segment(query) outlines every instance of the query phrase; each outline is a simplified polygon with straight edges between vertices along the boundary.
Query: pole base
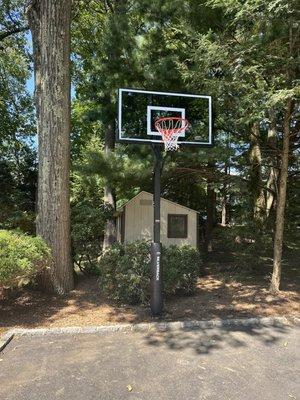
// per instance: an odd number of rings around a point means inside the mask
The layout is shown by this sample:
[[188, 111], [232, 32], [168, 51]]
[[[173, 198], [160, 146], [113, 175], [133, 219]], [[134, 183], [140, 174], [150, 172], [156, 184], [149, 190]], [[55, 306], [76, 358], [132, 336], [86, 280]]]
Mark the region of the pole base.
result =
[[161, 259], [161, 244], [152, 242], [151, 245], [151, 297], [150, 301], [151, 315], [154, 316], [159, 316], [162, 314], [163, 306], [163, 293]]

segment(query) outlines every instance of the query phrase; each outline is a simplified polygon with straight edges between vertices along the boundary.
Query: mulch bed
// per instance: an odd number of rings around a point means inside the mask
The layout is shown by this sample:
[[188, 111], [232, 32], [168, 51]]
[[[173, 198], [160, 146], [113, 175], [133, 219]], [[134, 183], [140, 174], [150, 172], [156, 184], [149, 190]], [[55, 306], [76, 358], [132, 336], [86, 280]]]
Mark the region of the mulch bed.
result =
[[[100, 292], [96, 277], [81, 277], [76, 288], [65, 296], [48, 295], [37, 291], [22, 290], [14, 298], [0, 301], [0, 332], [13, 327], [27, 327], [25, 328], [101, 325], [107, 324], [148, 322], [153, 320], [149, 314], [149, 308], [145, 306], [131, 306], [117, 304], [108, 300]], [[246, 282], [239, 280], [228, 280], [228, 276], [209, 271], [207, 275], [199, 279], [196, 295], [186, 297], [174, 297], [166, 300], [163, 319], [169, 321], [194, 319], [199, 320], [264, 316], [299, 315], [299, 292], [293, 280], [284, 282], [284, 290], [274, 297], [268, 290], [268, 282], [262, 277], [254, 277]]]

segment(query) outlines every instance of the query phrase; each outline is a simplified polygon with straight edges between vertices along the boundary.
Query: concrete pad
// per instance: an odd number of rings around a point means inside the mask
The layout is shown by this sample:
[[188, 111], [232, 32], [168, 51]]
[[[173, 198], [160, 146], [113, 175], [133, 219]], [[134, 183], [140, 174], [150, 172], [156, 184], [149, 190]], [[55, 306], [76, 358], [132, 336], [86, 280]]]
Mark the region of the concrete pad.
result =
[[6, 347], [0, 355], [0, 400], [41, 400], [46, 399], [83, 400], [108, 400], [125, 399], [144, 400], [197, 400], [267, 400], [296, 399], [300, 392], [299, 347], [299, 326], [260, 325], [249, 326], [214, 326], [200, 329], [138, 332], [110, 332], [104, 335], [92, 334], [53, 335], [39, 336], [22, 336], [14, 338]]

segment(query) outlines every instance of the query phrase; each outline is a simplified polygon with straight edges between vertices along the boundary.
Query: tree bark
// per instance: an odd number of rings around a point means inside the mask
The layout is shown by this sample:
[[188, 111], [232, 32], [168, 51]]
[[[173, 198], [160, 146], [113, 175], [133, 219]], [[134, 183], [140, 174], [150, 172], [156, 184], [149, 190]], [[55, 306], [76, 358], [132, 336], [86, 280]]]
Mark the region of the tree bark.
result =
[[274, 243], [273, 270], [270, 288], [271, 292], [275, 293], [279, 291], [281, 276], [281, 265], [283, 241], [284, 225], [284, 217], [286, 202], [286, 196], [288, 172], [289, 158], [290, 130], [290, 122], [292, 110], [292, 101], [290, 98], [287, 102], [284, 115], [283, 140], [283, 147], [281, 159], [281, 168], [279, 185], [279, 189], [276, 212], [276, 219]]
[[[227, 183], [225, 182], [221, 191], [221, 226], [226, 226], [227, 218]], [[228, 172], [228, 168], [229, 167], [225, 166], [225, 179]]]
[[73, 269], [71, 260], [70, 229], [69, 172], [70, 168], [70, 24], [71, 16], [71, 0], [31, 0], [27, 10], [30, 29], [32, 33], [35, 80], [35, 94], [38, 140], [38, 157], [39, 161], [38, 174], [37, 229], [37, 234], [44, 238], [52, 250], [53, 262], [46, 285], [48, 290], [53, 290], [57, 293], [63, 294], [74, 288]]
[[226, 226], [226, 192], [224, 192], [223, 195], [222, 199], [222, 203], [221, 208], [222, 206], [221, 213], [221, 226]]
[[[110, 247], [117, 241], [116, 223], [116, 219], [114, 217], [110, 217], [106, 222], [104, 238], [103, 243], [103, 251], [107, 250]], [[107, 129], [105, 133], [105, 154], [108, 159], [110, 155], [114, 150], [115, 144], [114, 125], [115, 124], [111, 123], [107, 125]], [[104, 189], [104, 202], [112, 213], [116, 210], [115, 192], [113, 187], [107, 179]]]
[[262, 159], [260, 146], [259, 139], [260, 134], [259, 127], [259, 123], [255, 122], [252, 127], [250, 137], [251, 142], [250, 153], [250, 162], [251, 166], [250, 175], [250, 189], [252, 193], [253, 201], [253, 216], [254, 220], [258, 225], [262, 224], [265, 218], [265, 198], [263, 188], [261, 173], [261, 169]]
[[215, 195], [215, 191], [211, 183], [208, 183], [207, 190], [207, 216], [205, 234], [205, 248], [206, 252], [212, 252], [213, 250], [212, 237], [212, 233], [214, 224], [215, 210], [215, 201], [216, 197]]
[[269, 150], [271, 154], [269, 157], [269, 162], [271, 165], [269, 175], [267, 182], [266, 205], [266, 218], [268, 218], [275, 201], [277, 192], [278, 170], [277, 144], [276, 123], [276, 118], [274, 110], [270, 110], [269, 115], [270, 121], [270, 125], [268, 131], [268, 140]]

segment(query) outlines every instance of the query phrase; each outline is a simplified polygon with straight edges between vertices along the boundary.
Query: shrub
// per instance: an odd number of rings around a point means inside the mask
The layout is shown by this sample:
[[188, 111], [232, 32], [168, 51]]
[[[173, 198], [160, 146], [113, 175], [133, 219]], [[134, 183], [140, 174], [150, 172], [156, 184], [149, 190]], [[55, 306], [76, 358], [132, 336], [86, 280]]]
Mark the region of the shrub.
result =
[[[133, 304], [138, 303], [145, 303], [149, 300], [150, 278], [150, 244], [144, 241], [136, 241], [136, 242], [125, 244], [116, 244], [101, 257], [99, 264], [101, 278], [100, 283], [101, 290], [110, 298], [117, 301]], [[164, 288], [165, 295], [170, 295], [178, 292], [186, 294], [190, 294], [195, 291], [197, 279], [200, 273], [201, 261], [200, 256], [198, 251], [190, 246], [171, 246], [162, 248], [162, 257]]]
[[164, 283], [164, 290], [167, 295], [174, 294], [178, 292], [186, 294], [192, 294], [196, 288], [197, 279], [200, 275], [201, 269], [201, 259], [199, 251], [188, 245], [182, 246], [177, 246], [173, 245], [162, 249], [162, 256], [163, 273]]
[[0, 230], [0, 287], [7, 287], [11, 288], [24, 285], [30, 282], [40, 270], [49, 266], [51, 258], [49, 248], [40, 237], [33, 237], [22, 233], [18, 231], [14, 231]]
[[126, 245], [117, 244], [103, 254], [100, 260], [99, 264], [101, 276], [100, 281], [100, 286], [103, 292], [110, 298], [117, 301], [133, 304], [138, 303], [145, 303], [149, 296], [150, 273], [149, 275], [150, 248], [148, 242], [137, 241]]

